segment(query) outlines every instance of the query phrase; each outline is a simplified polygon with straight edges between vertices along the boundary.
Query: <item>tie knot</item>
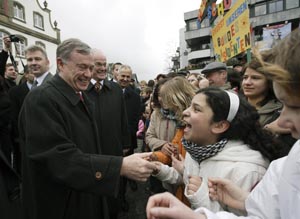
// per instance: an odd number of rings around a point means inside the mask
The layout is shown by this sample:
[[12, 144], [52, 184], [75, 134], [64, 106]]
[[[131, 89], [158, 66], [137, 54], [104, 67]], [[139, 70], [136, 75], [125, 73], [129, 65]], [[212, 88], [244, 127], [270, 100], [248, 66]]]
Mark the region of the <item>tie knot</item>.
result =
[[97, 81], [94, 86], [96, 92], [100, 92], [100, 91], [102, 88], [102, 83], [101, 85], [100, 81]]
[[35, 79], [33, 82], [31, 89], [33, 89], [37, 87], [38, 83], [39, 82]]

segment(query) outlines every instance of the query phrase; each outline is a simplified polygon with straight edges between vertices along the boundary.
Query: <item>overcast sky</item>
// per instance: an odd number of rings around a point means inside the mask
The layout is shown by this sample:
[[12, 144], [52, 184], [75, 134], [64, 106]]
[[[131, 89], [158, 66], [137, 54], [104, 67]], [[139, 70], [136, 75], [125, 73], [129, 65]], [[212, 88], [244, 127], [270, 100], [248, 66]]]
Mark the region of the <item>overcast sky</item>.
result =
[[175, 54], [176, 49], [179, 44], [179, 29], [185, 26], [184, 17], [184, 12], [195, 10], [199, 8], [201, 0], [152, 0], [148, 1], [140, 0], [109, 0], [105, 1], [99, 0], [48, 0], [48, 7], [51, 11], [52, 22], [56, 20], [61, 31], [61, 39], [63, 40], [72, 37], [78, 38], [87, 43], [92, 47], [100, 49], [105, 53], [109, 62], [119, 62], [130, 65], [135, 73], [137, 73], [139, 80], [145, 79], [146, 80], [152, 79], [159, 73], [166, 73], [170, 63], [170, 56]]

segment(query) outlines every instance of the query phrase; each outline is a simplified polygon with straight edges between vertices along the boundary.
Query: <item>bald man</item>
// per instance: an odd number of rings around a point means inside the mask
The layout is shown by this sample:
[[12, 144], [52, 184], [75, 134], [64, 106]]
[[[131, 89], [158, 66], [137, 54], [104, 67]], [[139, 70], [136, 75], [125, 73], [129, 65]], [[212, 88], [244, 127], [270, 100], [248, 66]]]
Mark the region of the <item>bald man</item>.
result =
[[[95, 110], [96, 120], [102, 151], [103, 154], [108, 155], [123, 156], [123, 149], [130, 148], [130, 136], [128, 130], [127, 115], [125, 109], [125, 104], [122, 90], [118, 84], [106, 79], [107, 71], [107, 65], [106, 56], [99, 50], [93, 50], [94, 67], [91, 82], [87, 90], [88, 95], [95, 104]], [[110, 218], [116, 218], [118, 212], [121, 200], [119, 197], [115, 199], [109, 199], [108, 201], [110, 214]]]

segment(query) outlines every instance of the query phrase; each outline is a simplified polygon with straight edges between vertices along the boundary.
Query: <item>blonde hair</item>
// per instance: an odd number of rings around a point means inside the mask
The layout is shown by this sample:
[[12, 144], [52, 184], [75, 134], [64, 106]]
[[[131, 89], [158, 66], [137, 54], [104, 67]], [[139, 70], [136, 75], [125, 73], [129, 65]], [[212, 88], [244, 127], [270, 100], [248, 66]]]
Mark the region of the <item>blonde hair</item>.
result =
[[184, 110], [190, 106], [192, 99], [195, 94], [195, 89], [185, 78], [181, 77], [175, 77], [167, 81], [162, 85], [163, 89], [161, 90], [160, 95], [162, 99], [163, 105], [174, 112], [177, 119], [180, 120], [182, 119], [182, 114]]
[[147, 85], [147, 82], [144, 80], [142, 80], [138, 83], [141, 85]]

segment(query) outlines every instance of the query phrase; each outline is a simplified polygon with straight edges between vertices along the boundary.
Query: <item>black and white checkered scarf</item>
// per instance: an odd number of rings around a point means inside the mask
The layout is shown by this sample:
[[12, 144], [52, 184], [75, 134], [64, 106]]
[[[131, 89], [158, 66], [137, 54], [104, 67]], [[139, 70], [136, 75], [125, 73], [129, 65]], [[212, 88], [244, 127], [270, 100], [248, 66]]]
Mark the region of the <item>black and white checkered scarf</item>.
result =
[[189, 142], [183, 138], [182, 139], [182, 143], [187, 152], [189, 153], [194, 160], [200, 163], [202, 161], [206, 159], [215, 155], [222, 150], [228, 141], [227, 139], [223, 139], [215, 144], [209, 145], [204, 146]]

